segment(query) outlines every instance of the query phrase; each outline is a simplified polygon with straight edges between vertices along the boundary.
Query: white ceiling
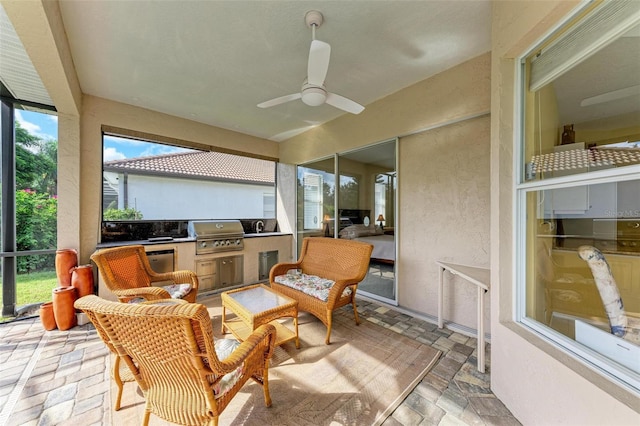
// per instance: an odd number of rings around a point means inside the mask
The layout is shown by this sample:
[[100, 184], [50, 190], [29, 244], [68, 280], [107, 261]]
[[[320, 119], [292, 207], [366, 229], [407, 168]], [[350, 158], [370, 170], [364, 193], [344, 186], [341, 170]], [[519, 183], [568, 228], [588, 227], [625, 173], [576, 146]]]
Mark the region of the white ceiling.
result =
[[60, 0], [60, 7], [82, 91], [89, 94], [272, 140], [281, 141], [313, 126], [332, 120], [345, 113], [328, 105], [309, 107], [299, 100], [266, 109], [256, 108], [258, 103], [280, 96], [298, 92], [306, 75], [307, 62], [312, 35], [304, 20], [305, 12], [315, 9], [323, 13], [326, 22], [316, 31], [316, 38], [332, 45], [331, 58], [326, 81], [327, 90], [343, 95], [365, 106], [388, 95], [490, 50], [490, 4], [489, 0], [455, 1], [130, 1], [76, 1]]
[[[640, 117], [640, 93], [637, 89], [640, 88], [640, 24], [587, 58], [553, 81], [561, 124], [581, 123], [583, 129], [590, 124], [602, 128], [603, 124], [602, 119], [613, 117], [626, 118], [629, 127], [637, 124]], [[631, 94], [615, 99], [615, 102], [604, 102], [582, 107], [581, 102], [592, 97], [602, 95], [628, 88], [635, 89]], [[619, 121], [610, 121], [610, 124], [623, 127]]]

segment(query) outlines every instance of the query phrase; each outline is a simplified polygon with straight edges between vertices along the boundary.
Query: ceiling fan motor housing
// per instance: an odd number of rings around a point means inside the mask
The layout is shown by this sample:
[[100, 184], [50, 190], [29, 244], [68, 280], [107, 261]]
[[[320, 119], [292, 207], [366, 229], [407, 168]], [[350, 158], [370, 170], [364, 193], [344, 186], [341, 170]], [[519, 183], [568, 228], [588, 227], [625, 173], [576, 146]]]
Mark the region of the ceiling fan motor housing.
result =
[[312, 28], [312, 26], [319, 27], [321, 26], [324, 20], [322, 13], [316, 10], [309, 10], [305, 15], [305, 21], [306, 25], [310, 28]]
[[308, 86], [302, 88], [302, 95], [301, 99], [306, 105], [313, 106], [318, 106], [324, 104], [326, 100], [327, 96], [327, 92], [323, 88], [315, 86]]

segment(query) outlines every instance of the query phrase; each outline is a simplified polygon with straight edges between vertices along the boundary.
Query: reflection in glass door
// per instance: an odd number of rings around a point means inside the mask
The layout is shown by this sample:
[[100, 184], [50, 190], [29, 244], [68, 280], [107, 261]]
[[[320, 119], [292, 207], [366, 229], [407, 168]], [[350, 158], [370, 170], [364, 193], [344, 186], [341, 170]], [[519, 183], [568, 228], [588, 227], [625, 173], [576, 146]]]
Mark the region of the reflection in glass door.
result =
[[340, 222], [338, 237], [370, 243], [374, 246], [368, 274], [358, 287], [358, 292], [368, 297], [394, 304], [397, 299], [395, 274], [396, 244], [395, 236], [396, 212], [396, 141], [392, 140], [354, 151], [338, 155], [338, 168], [340, 185], [338, 190], [338, 207]]
[[306, 164], [297, 166], [297, 238], [299, 255], [303, 238], [308, 237], [322, 237], [351, 239], [369, 243], [374, 246], [369, 273], [358, 287], [358, 292], [368, 297], [395, 305], [397, 300], [395, 263], [396, 251], [395, 229], [396, 219], [396, 139], [349, 152], [337, 154], [338, 171], [336, 171], [336, 156]]
[[334, 157], [302, 165], [297, 167], [297, 228], [298, 254], [300, 250], [303, 238], [313, 236], [334, 237], [335, 187], [335, 176]]

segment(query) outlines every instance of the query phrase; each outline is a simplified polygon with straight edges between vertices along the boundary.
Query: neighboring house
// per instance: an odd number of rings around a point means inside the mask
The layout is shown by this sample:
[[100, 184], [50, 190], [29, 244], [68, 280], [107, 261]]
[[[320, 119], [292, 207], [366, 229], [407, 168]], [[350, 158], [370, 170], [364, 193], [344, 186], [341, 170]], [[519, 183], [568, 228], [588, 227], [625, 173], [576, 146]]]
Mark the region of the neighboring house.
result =
[[[144, 220], [155, 219], [208, 219], [275, 218], [275, 162], [211, 151], [194, 151], [105, 162], [103, 168], [103, 210], [109, 208], [132, 208], [141, 213]], [[189, 206], [190, 217], [184, 218], [185, 205]]]

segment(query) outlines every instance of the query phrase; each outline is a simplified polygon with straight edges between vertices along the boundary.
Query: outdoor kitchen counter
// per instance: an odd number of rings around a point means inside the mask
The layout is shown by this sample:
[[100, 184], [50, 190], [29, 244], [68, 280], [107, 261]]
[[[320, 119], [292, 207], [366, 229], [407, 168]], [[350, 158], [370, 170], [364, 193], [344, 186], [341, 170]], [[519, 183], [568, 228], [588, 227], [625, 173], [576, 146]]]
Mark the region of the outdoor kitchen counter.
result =
[[[97, 244], [96, 249], [133, 245], [155, 245], [159, 244], [182, 243], [196, 242], [195, 237], [187, 237], [183, 238], [176, 238], [169, 240], [150, 241], [148, 240], [120, 241]], [[257, 238], [292, 235], [291, 233], [279, 232], [265, 232], [263, 233], [245, 233], [243, 238]]]
[[97, 243], [96, 249], [124, 246], [133, 245], [154, 245], [165, 244], [186, 243], [195, 242], [196, 238], [186, 237], [184, 238], [176, 238], [165, 240], [155, 240], [151, 241], [147, 239], [147, 240], [122, 241], [118, 241], [105, 243]]
[[[240, 255], [243, 257], [243, 284], [254, 284], [261, 281], [260, 270], [261, 256], [267, 252], [272, 254], [277, 251], [277, 262], [293, 262], [293, 233], [265, 232], [263, 233], [244, 233], [244, 247], [237, 251], [226, 251], [201, 255], [196, 255], [196, 238], [176, 238], [172, 240], [153, 241], [143, 240], [112, 242], [98, 244], [96, 250], [113, 247], [139, 244], [145, 246], [146, 252], [174, 250], [174, 269], [198, 271], [198, 261], [214, 261], [221, 258]], [[99, 276], [99, 296], [109, 298], [110, 293], [105, 292]]]
[[265, 232], [261, 233], [248, 233], [250, 234], [245, 233], [244, 236], [245, 238], [268, 237], [279, 236], [283, 236], [292, 235], [291, 233], [277, 232]]

